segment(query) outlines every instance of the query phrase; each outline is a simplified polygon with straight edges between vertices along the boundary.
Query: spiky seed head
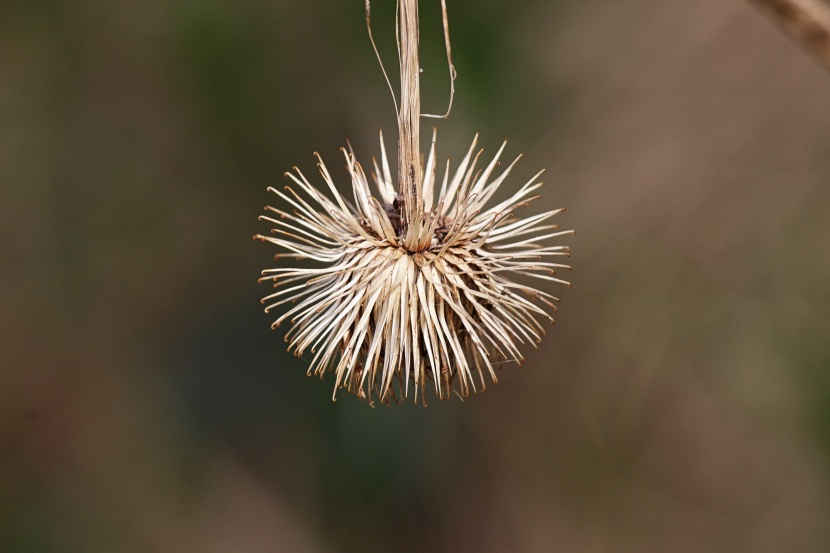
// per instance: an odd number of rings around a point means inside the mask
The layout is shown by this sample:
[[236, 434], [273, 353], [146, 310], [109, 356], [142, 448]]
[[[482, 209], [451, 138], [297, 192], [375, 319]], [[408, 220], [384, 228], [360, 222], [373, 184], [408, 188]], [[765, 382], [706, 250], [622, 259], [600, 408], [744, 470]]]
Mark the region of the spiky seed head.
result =
[[286, 186], [284, 190], [268, 189], [280, 197], [285, 208], [266, 207], [268, 214], [259, 218], [273, 224], [272, 236], [254, 236], [284, 249], [274, 257], [313, 261], [317, 267], [280, 267], [264, 270], [261, 281], [273, 281], [276, 291], [262, 299], [267, 311], [284, 310], [271, 327], [287, 322], [292, 325], [285, 338], [296, 356], [311, 355], [309, 375], [335, 374], [334, 395], [341, 387], [372, 403], [403, 399], [412, 392], [417, 403], [429, 386], [441, 400], [455, 392], [462, 398], [485, 388], [488, 377], [497, 383], [496, 368], [504, 361], [522, 362], [521, 346], [539, 342], [545, 330], [540, 320], [552, 321], [557, 297], [508, 277], [522, 275], [569, 285], [556, 276], [556, 269], [570, 269], [556, 259], [569, 256], [569, 247], [549, 242], [573, 231], [560, 231], [549, 221], [561, 208], [518, 219], [514, 212], [539, 196], [532, 195], [541, 185], [538, 173], [505, 200], [488, 204], [519, 158], [502, 171], [496, 172], [504, 144], [484, 170], [476, 170], [481, 151], [476, 152], [476, 139], [451, 177], [449, 161], [438, 179], [434, 136], [421, 180], [422, 218], [406, 223], [404, 199], [395, 192], [382, 135], [380, 167], [375, 159], [373, 175], [379, 197], [372, 196], [366, 174], [351, 150], [343, 150], [352, 185], [353, 203], [341, 196], [319, 154], [317, 163], [329, 193], [316, 189], [297, 168], [287, 175], [297, 187]]

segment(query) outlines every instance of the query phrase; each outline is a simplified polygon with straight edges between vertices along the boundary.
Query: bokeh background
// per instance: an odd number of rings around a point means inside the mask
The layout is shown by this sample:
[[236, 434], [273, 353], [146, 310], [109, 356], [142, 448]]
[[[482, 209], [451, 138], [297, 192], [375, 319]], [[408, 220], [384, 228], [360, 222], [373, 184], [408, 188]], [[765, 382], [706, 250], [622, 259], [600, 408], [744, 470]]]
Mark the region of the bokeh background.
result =
[[[345, 393], [331, 403], [331, 380], [308, 379], [303, 362], [290, 356], [257, 301], [268, 289], [255, 281], [275, 252], [250, 237], [268, 227], [256, 219], [292, 165], [314, 174], [314, 150], [345, 178], [339, 149], [348, 137], [363, 161], [377, 153], [377, 128], [394, 137], [394, 109], [367, 39], [362, 1], [282, 0], [2, 0], [0, 15], [0, 551], [5, 552], [771, 552], [830, 549], [830, 76], [745, 0], [448, 0], [458, 94], [450, 121], [438, 121], [439, 155], [458, 159], [476, 131], [489, 153], [509, 137], [508, 156], [524, 152], [514, 183], [548, 167], [541, 207], [568, 207], [558, 222], [574, 229], [572, 289], [549, 288], [563, 298], [557, 324], [525, 366], [504, 368], [499, 385], [467, 400], [373, 409]], [[449, 86], [437, 2], [421, 2], [424, 110], [444, 112]], [[377, 43], [394, 77], [393, 2], [377, 0], [373, 12]]]

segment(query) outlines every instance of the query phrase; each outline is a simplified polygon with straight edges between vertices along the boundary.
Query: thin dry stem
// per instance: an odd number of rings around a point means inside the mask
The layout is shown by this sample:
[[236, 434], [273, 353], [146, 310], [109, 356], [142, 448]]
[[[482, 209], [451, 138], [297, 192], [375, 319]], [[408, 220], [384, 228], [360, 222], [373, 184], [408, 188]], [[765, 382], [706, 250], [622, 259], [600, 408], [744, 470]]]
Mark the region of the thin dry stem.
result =
[[398, 111], [397, 99], [389, 77], [384, 65], [376, 44], [373, 37], [371, 25], [371, 7], [370, 0], [365, 0], [365, 14], [367, 29], [371, 44], [381, 69], [383, 75], [391, 94], [396, 112]]
[[820, 0], [750, 0], [774, 18], [783, 29], [794, 38], [809, 52], [827, 68], [830, 69], [830, 7]]
[[449, 31], [449, 26], [447, 14], [446, 4], [445, 0], [441, 0], [442, 10], [442, 20], [444, 32], [445, 46], [450, 77], [450, 95], [447, 110], [443, 115], [431, 114], [422, 114], [422, 117], [441, 119], [447, 119], [450, 114], [454, 99], [455, 91], [455, 81], [457, 74], [452, 59], [451, 47]]
[[398, 160], [398, 181], [400, 192], [403, 197], [405, 224], [410, 227], [423, 219], [422, 198], [418, 197], [421, 184], [420, 150], [419, 143], [420, 100], [418, 44], [419, 40], [417, 0], [400, 0], [400, 36], [401, 100], [398, 118], [399, 135]]

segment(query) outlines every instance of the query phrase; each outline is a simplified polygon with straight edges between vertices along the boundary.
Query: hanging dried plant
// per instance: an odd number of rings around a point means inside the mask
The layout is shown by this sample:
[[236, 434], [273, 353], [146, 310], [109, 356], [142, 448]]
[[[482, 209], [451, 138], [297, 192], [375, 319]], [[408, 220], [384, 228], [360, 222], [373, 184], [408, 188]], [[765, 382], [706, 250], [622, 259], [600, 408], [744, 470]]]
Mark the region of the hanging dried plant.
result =
[[505, 183], [518, 158], [500, 172], [497, 167], [505, 145], [482, 170], [477, 168], [481, 151], [476, 151], [476, 139], [457, 168], [438, 171], [434, 133], [425, 168], [421, 167], [418, 130], [420, 117], [417, 42], [417, 0], [403, 0], [400, 4], [401, 107], [399, 113], [397, 194], [382, 137], [380, 143], [381, 161], [373, 163], [377, 197], [371, 191], [366, 174], [352, 151], [343, 150], [352, 185], [353, 203], [343, 198], [319, 155], [318, 166], [329, 193], [318, 191], [297, 168], [287, 175], [297, 187], [287, 186], [284, 191], [270, 188], [289, 208], [266, 207], [270, 215], [260, 217], [274, 225], [271, 236], [255, 236], [286, 250], [275, 257], [317, 261], [315, 268], [283, 267], [263, 270], [262, 281], [273, 281], [276, 291], [263, 299], [267, 310], [285, 309], [273, 325], [292, 324], [285, 338], [295, 355], [311, 354], [309, 375], [335, 374], [335, 394], [341, 387], [371, 402], [385, 403], [413, 394], [416, 401], [429, 385], [440, 399], [449, 398], [453, 391], [462, 397], [485, 388], [488, 377], [497, 382], [496, 368], [504, 361], [522, 362], [521, 346], [539, 342], [545, 330], [540, 320], [552, 321], [558, 299], [547, 292], [510, 279], [518, 274], [568, 285], [556, 275], [557, 269], [571, 268], [556, 261], [569, 255], [569, 248], [550, 241], [567, 233], [549, 221], [561, 208], [519, 219], [517, 212], [536, 197], [541, 171], [505, 200], [490, 204], [497, 190]]

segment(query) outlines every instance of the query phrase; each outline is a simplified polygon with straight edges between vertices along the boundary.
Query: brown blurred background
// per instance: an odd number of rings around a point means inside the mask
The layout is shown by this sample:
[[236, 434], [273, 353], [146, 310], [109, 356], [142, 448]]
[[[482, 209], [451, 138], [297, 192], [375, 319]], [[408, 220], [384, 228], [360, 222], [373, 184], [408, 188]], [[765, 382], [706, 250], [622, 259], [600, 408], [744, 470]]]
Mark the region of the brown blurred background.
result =
[[[366, 36], [362, 1], [212, 0], [1, 0], [0, 19], [0, 552], [22, 552], [772, 552], [830, 551], [830, 75], [744, 0], [448, 0], [454, 57], [459, 75], [451, 120], [438, 123], [440, 156], [458, 159], [477, 130], [489, 152], [509, 137], [508, 155], [525, 152], [514, 183], [548, 167], [541, 207], [568, 207], [558, 222], [574, 229], [572, 289], [550, 289], [563, 297], [557, 326], [525, 366], [504, 368], [500, 384], [468, 400], [372, 409], [345, 393], [330, 403], [331, 382], [306, 378], [304, 362], [289, 356], [257, 300], [268, 290], [255, 280], [274, 252], [250, 236], [268, 229], [255, 219], [293, 164], [313, 175], [315, 149], [344, 177], [339, 150], [348, 136], [363, 161], [377, 153], [377, 128], [394, 137], [393, 108]], [[421, 3], [425, 111], [444, 111], [448, 87], [437, 1]], [[376, 1], [373, 27], [387, 64], [394, 65], [393, 2]]]

